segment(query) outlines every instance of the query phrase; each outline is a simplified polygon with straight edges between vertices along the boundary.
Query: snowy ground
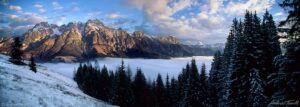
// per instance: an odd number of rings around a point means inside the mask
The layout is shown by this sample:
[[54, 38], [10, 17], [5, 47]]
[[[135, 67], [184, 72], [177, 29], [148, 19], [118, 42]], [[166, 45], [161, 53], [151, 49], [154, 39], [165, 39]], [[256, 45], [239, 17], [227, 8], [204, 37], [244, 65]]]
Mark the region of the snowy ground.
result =
[[[135, 72], [137, 67], [142, 68], [143, 72], [148, 79], [155, 79], [158, 73], [160, 73], [165, 78], [167, 74], [171, 77], [173, 76], [176, 77], [181, 72], [183, 67], [189, 62], [190, 64], [191, 59], [194, 57], [198, 66], [198, 70], [200, 70], [201, 64], [205, 62], [206, 68], [207, 75], [211, 67], [211, 63], [213, 58], [212, 56], [196, 56], [192, 57], [185, 57], [166, 59], [152, 59], [132, 58], [124, 58], [124, 62], [126, 66], [129, 65], [134, 75]], [[74, 72], [74, 71], [79, 65], [79, 63], [43, 63], [40, 65], [46, 66], [53, 71], [54, 71], [70, 78], [73, 78]], [[103, 67], [103, 65], [107, 66], [109, 70], [115, 70], [121, 63], [122, 58], [112, 58], [108, 57], [106, 58], [98, 58], [97, 60], [99, 64], [100, 67]]]
[[39, 72], [35, 73], [29, 70], [28, 66], [18, 66], [11, 63], [7, 61], [8, 57], [0, 55], [0, 107], [13, 107], [17, 106], [28, 107], [34, 107], [38, 106], [49, 107], [83, 107], [87, 106], [92, 107], [110, 107], [111, 105], [91, 97], [81, 92], [78, 88], [76, 83], [70, 78], [64, 76], [58, 73], [53, 72], [52, 70], [42, 66], [37, 67]]

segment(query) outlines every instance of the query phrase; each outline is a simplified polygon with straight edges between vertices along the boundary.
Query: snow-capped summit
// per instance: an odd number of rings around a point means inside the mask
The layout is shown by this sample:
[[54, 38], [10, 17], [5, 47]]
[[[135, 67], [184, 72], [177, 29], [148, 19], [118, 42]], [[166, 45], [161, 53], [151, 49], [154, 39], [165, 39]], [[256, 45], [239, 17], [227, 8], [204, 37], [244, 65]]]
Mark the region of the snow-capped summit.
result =
[[60, 35], [61, 35], [62, 31], [61, 33], [58, 28], [56, 28], [52, 29], [53, 33], [49, 36]]

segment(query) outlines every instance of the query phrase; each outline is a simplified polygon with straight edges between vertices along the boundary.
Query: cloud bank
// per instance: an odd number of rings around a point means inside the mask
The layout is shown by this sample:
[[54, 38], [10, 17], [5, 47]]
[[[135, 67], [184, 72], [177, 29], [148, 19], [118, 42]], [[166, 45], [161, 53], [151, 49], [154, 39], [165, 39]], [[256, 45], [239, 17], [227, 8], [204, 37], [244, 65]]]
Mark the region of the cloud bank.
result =
[[[191, 42], [196, 42], [200, 41], [216, 43], [225, 41], [226, 36], [232, 19], [244, 13], [246, 9], [253, 11], [257, 11], [259, 13], [263, 12], [270, 7], [275, 4], [275, 0], [256, 0], [240, 1], [226, 0], [226, 4], [224, 0], [209, 0], [205, 2], [200, 2], [196, 0], [127, 0], [126, 5], [130, 7], [136, 8], [143, 11], [145, 23], [151, 23], [149, 24], [143, 24], [135, 28], [138, 30], [144, 30], [149, 33], [153, 33], [152, 29], [157, 29], [156, 34], [159, 30], [159, 34], [168, 35], [173, 35], [183, 40]], [[189, 12], [189, 14], [180, 14], [180, 12], [184, 11], [188, 11], [192, 9], [199, 11]], [[178, 14], [181, 16], [177, 19], [176, 17]]]

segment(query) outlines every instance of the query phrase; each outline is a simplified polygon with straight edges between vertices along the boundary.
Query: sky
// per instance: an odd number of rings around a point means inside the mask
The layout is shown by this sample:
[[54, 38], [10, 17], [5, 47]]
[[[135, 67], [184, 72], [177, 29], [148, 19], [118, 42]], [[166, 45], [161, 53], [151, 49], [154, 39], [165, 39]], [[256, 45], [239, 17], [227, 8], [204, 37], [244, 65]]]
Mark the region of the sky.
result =
[[196, 43], [200, 42], [208, 44], [217, 43], [225, 43], [233, 18], [241, 18], [244, 16], [245, 10], [256, 11], [261, 17], [267, 8], [273, 16], [275, 21], [278, 22], [285, 19], [286, 15], [286, 11], [285, 11], [277, 5], [282, 0], [0, 0], [0, 36], [15, 35], [21, 35], [26, 31], [31, 28], [37, 23], [47, 21], [48, 23], [60, 25], [69, 23], [70, 22], [85, 22], [90, 19], [99, 19], [107, 26], [114, 28], [121, 28], [131, 33], [135, 31], [144, 31], [146, 34], [156, 36], [175, 36], [183, 42], [186, 43]]

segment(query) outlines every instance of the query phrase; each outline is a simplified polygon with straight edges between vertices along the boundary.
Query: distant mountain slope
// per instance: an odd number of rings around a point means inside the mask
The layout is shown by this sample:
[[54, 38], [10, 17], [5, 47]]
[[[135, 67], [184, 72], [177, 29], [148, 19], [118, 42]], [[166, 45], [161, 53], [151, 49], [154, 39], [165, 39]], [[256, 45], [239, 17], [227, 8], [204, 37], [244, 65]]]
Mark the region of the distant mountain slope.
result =
[[31, 72], [27, 66], [18, 66], [10, 63], [6, 60], [8, 59], [6, 56], [0, 55], [0, 107], [12, 107], [16, 106], [33, 107], [37, 106], [50, 107], [82, 107], [86, 106], [95, 107], [111, 107], [111, 105], [91, 97], [90, 97], [82, 92], [77, 88], [77, 84], [72, 80], [59, 74], [53, 72], [44, 67], [38, 66], [38, 73]]
[[[133, 57], [156, 58], [161, 58], [180, 57], [184, 56], [207, 55], [212, 55], [216, 51], [211, 48], [185, 45], [183, 44], [173, 36], [153, 37], [147, 35], [142, 32], [137, 31], [132, 34], [130, 34], [125, 31], [121, 29], [113, 29], [105, 26], [101, 21], [97, 20], [89, 20], [85, 23], [78, 22], [74, 23], [70, 23], [66, 25], [58, 26], [54, 24], [48, 24], [47, 22], [43, 22], [36, 24], [33, 28], [29, 30], [22, 36], [23, 44], [24, 49], [27, 54], [32, 54], [39, 59], [47, 61], [52, 60], [74, 61], [88, 58], [101, 57]], [[6, 39], [0, 39], [0, 53], [8, 54], [10, 52], [9, 46], [13, 42], [11, 37]], [[26, 54], [25, 54], [25, 56], [31, 56]]]

